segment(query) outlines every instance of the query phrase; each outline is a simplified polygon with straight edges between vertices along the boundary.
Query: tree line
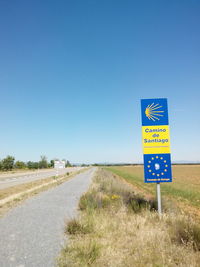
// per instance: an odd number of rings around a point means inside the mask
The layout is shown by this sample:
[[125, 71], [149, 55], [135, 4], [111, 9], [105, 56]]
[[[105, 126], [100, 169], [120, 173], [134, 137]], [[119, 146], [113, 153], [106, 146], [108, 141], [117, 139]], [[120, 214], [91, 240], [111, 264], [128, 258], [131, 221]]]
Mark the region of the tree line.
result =
[[[0, 161], [0, 170], [3, 171], [7, 171], [15, 169], [39, 169], [50, 168], [54, 167], [54, 161], [58, 159], [52, 159], [49, 163], [46, 156], [42, 156], [40, 157], [40, 161], [37, 162], [31, 161], [26, 162], [22, 161], [15, 161], [15, 158], [12, 156], [8, 155], [7, 157], [1, 160]], [[71, 167], [71, 165], [69, 161], [66, 161], [66, 167]]]

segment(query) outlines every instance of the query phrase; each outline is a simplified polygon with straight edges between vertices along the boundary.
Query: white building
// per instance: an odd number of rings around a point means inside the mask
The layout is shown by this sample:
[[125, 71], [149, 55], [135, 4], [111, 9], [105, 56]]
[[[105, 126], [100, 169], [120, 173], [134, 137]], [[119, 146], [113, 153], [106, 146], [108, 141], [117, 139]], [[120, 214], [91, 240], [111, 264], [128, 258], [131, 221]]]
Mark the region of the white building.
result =
[[57, 169], [64, 169], [65, 167], [65, 161], [56, 160], [55, 162], [54, 160], [54, 168]]

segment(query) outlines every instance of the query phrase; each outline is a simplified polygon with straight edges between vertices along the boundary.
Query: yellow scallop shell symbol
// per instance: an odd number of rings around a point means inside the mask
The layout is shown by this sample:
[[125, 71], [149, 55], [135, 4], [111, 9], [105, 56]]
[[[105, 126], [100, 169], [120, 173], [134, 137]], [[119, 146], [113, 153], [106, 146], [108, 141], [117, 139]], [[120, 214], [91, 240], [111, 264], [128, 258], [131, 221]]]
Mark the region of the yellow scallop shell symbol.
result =
[[159, 109], [163, 107], [158, 104], [151, 103], [153, 104], [148, 105], [145, 111], [145, 113], [146, 117], [150, 120], [157, 121], [155, 120], [160, 120], [160, 117], [163, 117], [164, 115], [160, 113], [162, 113], [165, 111]]

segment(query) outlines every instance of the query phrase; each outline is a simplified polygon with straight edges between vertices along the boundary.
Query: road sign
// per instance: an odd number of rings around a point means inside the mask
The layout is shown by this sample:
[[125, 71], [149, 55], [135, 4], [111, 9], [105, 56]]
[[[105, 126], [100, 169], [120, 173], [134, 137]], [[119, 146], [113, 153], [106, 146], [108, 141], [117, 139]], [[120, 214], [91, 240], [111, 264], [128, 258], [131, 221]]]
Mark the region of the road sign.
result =
[[65, 167], [65, 161], [63, 161], [55, 160], [54, 163], [54, 168], [57, 169], [64, 169]]
[[170, 149], [169, 124], [168, 120], [168, 116], [167, 99], [163, 98], [159, 99], [141, 99], [142, 124], [143, 149], [144, 159], [144, 170], [145, 182], [148, 183], [172, 182], [171, 160]]

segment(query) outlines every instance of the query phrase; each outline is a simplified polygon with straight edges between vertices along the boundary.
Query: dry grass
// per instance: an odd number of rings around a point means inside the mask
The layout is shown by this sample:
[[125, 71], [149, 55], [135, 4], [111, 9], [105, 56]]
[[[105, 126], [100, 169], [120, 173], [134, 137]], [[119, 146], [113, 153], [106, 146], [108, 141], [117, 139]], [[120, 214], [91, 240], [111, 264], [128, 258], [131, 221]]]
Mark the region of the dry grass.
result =
[[[58, 267], [77, 266], [90, 266], [101, 267], [105, 266], [114, 267], [118, 266], [123, 267], [142, 266], [182, 266], [189, 267], [200, 266], [200, 228], [192, 219], [182, 214], [174, 214], [173, 213], [164, 214], [160, 220], [156, 212], [150, 209], [148, 205], [142, 207], [135, 211], [126, 200], [130, 195], [135, 197], [136, 202], [143, 198], [134, 194], [129, 186], [124, 184], [110, 173], [103, 170], [99, 170], [97, 176], [88, 192], [80, 199], [80, 207], [82, 211], [78, 220], [68, 222], [72, 229], [81, 228], [80, 225], [87, 225], [87, 231], [67, 231], [70, 236], [70, 242], [63, 249], [58, 260]], [[106, 205], [104, 205], [105, 198], [107, 198]]]
[[42, 179], [35, 181], [27, 183], [14, 186], [3, 189], [0, 189], [0, 200], [10, 196], [14, 194], [20, 193], [30, 189], [36, 186], [38, 186], [52, 181], [52, 177], [50, 178]]

